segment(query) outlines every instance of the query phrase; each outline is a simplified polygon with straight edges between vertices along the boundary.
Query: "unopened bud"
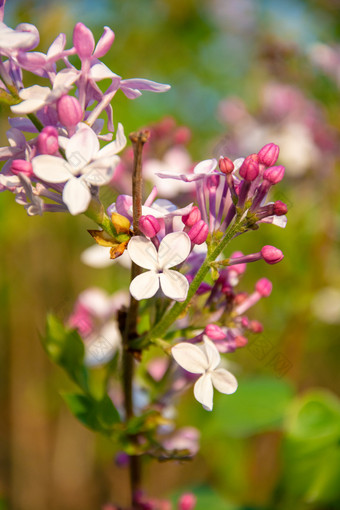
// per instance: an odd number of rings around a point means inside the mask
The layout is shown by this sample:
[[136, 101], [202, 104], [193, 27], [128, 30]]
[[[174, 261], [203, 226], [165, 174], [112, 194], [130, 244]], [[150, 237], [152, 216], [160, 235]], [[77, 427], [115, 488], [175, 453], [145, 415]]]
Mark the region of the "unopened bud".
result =
[[126, 217], [114, 212], [111, 216], [111, 220], [114, 227], [118, 235], [119, 234], [128, 234], [130, 229], [130, 222]]
[[182, 220], [185, 225], [189, 227], [191, 227], [201, 220], [201, 213], [198, 207], [196, 206], [194, 206], [191, 210], [189, 214], [185, 215], [182, 216]]
[[161, 227], [158, 220], [152, 215], [148, 215], [144, 216], [141, 216], [139, 222], [139, 227], [142, 233], [147, 237], [151, 238], [155, 237], [160, 230]]
[[12, 161], [11, 168], [12, 173], [16, 175], [21, 174], [23, 174], [29, 177], [33, 174], [33, 171], [32, 164], [28, 161], [20, 159], [17, 159]]
[[263, 297], [267, 297], [271, 294], [272, 290], [272, 283], [266, 278], [262, 278], [256, 283], [255, 287], [256, 291]]
[[38, 137], [38, 146], [40, 154], [46, 154], [51, 155], [55, 154], [58, 150], [59, 146], [58, 141], [58, 132], [56, 128], [52, 126], [45, 126], [41, 132]]
[[270, 144], [267, 144], [263, 147], [261, 149], [258, 153], [259, 159], [259, 163], [269, 167], [275, 164], [278, 158], [279, 154], [279, 146], [273, 143], [268, 143]]
[[77, 51], [77, 53], [81, 59], [84, 58], [90, 58], [93, 53], [95, 45], [95, 41], [91, 30], [86, 27], [83, 23], [78, 22], [75, 26], [73, 33], [73, 44]]
[[213, 324], [208, 324], [205, 328], [204, 332], [210, 339], [215, 340], [221, 340], [225, 338], [226, 336], [225, 332], [217, 325]]
[[190, 239], [193, 243], [198, 245], [203, 244], [206, 240], [209, 232], [209, 228], [207, 224], [202, 220], [200, 220], [189, 230], [188, 235]]
[[179, 500], [178, 506], [178, 510], [192, 510], [195, 508], [197, 500], [196, 496], [192, 493], [184, 493], [186, 494], [182, 494]]
[[286, 204], [281, 201], [276, 201], [274, 204], [274, 214], [278, 216], [281, 216], [287, 214], [288, 209]]
[[245, 337], [241, 335], [237, 335], [234, 340], [237, 348], [241, 348], [248, 344], [248, 339]]
[[257, 154], [252, 154], [245, 159], [240, 168], [239, 173], [243, 179], [244, 178], [247, 181], [252, 181], [258, 176], [259, 172], [259, 159]]
[[250, 324], [249, 326], [252, 332], [255, 333], [261, 333], [263, 330], [263, 326], [260, 322], [256, 320], [252, 320], [251, 322], [250, 320]]
[[74, 127], [82, 120], [83, 116], [83, 112], [80, 104], [77, 98], [72, 96], [67, 95], [63, 95], [57, 102], [57, 110], [60, 122], [68, 128]]
[[239, 305], [245, 301], [248, 297], [248, 294], [245, 292], [240, 292], [235, 295], [234, 300], [235, 305]]
[[221, 157], [219, 160], [219, 168], [221, 172], [225, 174], [229, 174], [233, 172], [234, 168], [234, 164], [229, 158], [225, 157]]
[[264, 175], [263, 173], [263, 178], [268, 181], [273, 185], [278, 183], [282, 180], [284, 176], [285, 170], [284, 166], [280, 165], [281, 166], [273, 166], [265, 170]]
[[271, 264], [275, 264], [281, 261], [284, 257], [282, 251], [277, 248], [273, 247], [275, 246], [266, 245], [261, 249], [261, 254], [266, 263]]

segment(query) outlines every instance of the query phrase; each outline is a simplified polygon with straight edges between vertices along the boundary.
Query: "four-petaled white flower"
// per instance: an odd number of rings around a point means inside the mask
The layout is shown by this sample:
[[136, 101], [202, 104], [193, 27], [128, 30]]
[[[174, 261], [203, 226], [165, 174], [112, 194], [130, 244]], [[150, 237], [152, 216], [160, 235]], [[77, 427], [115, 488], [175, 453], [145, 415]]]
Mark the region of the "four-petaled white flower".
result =
[[112, 178], [116, 167], [120, 159], [116, 154], [124, 148], [126, 141], [122, 125], [118, 125], [116, 140], [108, 144], [101, 149], [96, 135], [92, 129], [85, 124], [80, 123], [77, 132], [69, 139], [59, 136], [59, 143], [65, 150], [66, 162], [63, 158], [50, 155], [39, 155], [32, 159], [32, 163], [34, 174], [43, 181], [51, 183], [65, 183], [62, 197], [71, 214], [75, 215], [86, 211], [91, 199], [90, 185], [99, 186], [107, 184]]
[[189, 255], [191, 248], [191, 242], [189, 236], [183, 232], [174, 232], [165, 236], [161, 242], [157, 253], [154, 243], [142, 236], [136, 236], [131, 239], [128, 245], [128, 252], [132, 261], [149, 271], [141, 274], [134, 278], [130, 285], [130, 292], [134, 298], [138, 300], [150, 298], [155, 295], [160, 286], [166, 296], [177, 301], [185, 301], [188, 292], [189, 284], [185, 276], [177, 271], [169, 269], [183, 262]]
[[213, 343], [204, 336], [204, 343], [200, 345], [196, 345], [185, 342], [179, 343], [172, 348], [172, 355], [177, 363], [183, 368], [189, 372], [196, 374], [202, 374], [200, 378], [196, 381], [194, 388], [194, 395], [197, 401], [201, 403], [205, 409], [211, 411], [213, 408], [213, 389], [214, 387], [223, 394], [231, 394], [236, 391], [238, 384], [235, 376], [225, 369], [221, 368], [217, 368], [221, 360], [219, 352]]

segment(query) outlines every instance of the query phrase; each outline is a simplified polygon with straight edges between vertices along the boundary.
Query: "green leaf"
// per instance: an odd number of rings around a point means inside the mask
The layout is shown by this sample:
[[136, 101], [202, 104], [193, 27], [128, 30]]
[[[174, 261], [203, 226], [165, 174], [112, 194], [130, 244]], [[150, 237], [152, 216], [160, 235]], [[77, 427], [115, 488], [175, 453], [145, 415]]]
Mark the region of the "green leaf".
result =
[[87, 395], [72, 393], [63, 393], [62, 396], [73, 415], [87, 427], [93, 430], [108, 433], [112, 430], [113, 425], [120, 421], [119, 415], [110, 398], [106, 395], [102, 400], [98, 401]]
[[54, 315], [49, 315], [47, 319], [46, 330], [45, 336], [42, 340], [47, 353], [50, 359], [63, 368], [67, 372], [71, 379], [79, 385], [84, 391], [88, 391], [87, 375], [87, 371], [83, 364], [84, 352], [84, 345], [77, 331], [68, 329]]

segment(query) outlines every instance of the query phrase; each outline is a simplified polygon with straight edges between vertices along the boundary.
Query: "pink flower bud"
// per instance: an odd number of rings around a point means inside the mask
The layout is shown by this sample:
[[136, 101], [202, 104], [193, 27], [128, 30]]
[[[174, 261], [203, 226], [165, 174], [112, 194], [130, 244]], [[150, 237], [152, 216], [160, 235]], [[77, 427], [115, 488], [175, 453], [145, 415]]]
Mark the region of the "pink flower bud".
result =
[[86, 27], [82, 22], [78, 22], [75, 26], [73, 33], [73, 44], [77, 51], [77, 53], [81, 59], [85, 59], [91, 57], [93, 53], [95, 45], [95, 41], [91, 30]]
[[201, 220], [201, 215], [200, 211], [198, 207], [194, 206], [191, 210], [189, 214], [185, 215], [182, 216], [182, 220], [185, 225], [189, 227], [191, 227]]
[[99, 40], [96, 46], [93, 56], [98, 59], [102, 57], [108, 52], [112, 45], [114, 41], [115, 36], [114, 32], [108, 27], [106, 26], [105, 25], [103, 34]]
[[259, 159], [259, 163], [269, 167], [275, 164], [278, 158], [280, 149], [277, 145], [273, 143], [269, 143], [262, 147], [258, 153]]
[[221, 340], [225, 338], [226, 336], [225, 332], [217, 325], [213, 324], [208, 324], [205, 328], [204, 332], [210, 339], [215, 340]]
[[236, 293], [234, 300], [235, 305], [239, 305], [245, 301], [248, 297], [248, 294], [245, 292], [241, 292], [237, 294]]
[[272, 184], [276, 184], [282, 180], [284, 176], [285, 170], [284, 166], [279, 165], [281, 166], [273, 166], [265, 170], [264, 174], [263, 175], [264, 179], [268, 181]]
[[241, 321], [242, 327], [247, 328], [249, 327], [249, 319], [245, 316], [244, 315], [241, 319]]
[[195, 495], [191, 493], [185, 493], [183, 494], [182, 494], [179, 500], [178, 506], [178, 510], [192, 510], [194, 509], [196, 505], [197, 499]]
[[40, 154], [47, 154], [52, 155], [56, 153], [59, 147], [58, 140], [58, 132], [56, 128], [52, 126], [45, 126], [41, 132], [38, 137], [38, 146]]
[[225, 157], [219, 159], [219, 168], [221, 172], [225, 174], [229, 174], [233, 172], [234, 168], [234, 164], [229, 158]]
[[241, 348], [248, 344], [248, 339], [245, 337], [241, 335], [239, 335], [235, 337], [235, 343], [237, 348]]
[[239, 174], [247, 181], [252, 181], [258, 176], [259, 172], [259, 159], [257, 154], [252, 154], [245, 159], [239, 171]]
[[260, 322], [256, 320], [252, 320], [250, 323], [250, 328], [253, 333], [261, 333], [263, 330], [263, 326]]
[[143, 234], [148, 237], [151, 238], [155, 237], [160, 230], [160, 225], [158, 221], [154, 216], [150, 215], [145, 215], [147, 216], [141, 216], [139, 222], [139, 227]]
[[272, 290], [272, 283], [266, 278], [262, 278], [256, 283], [255, 287], [256, 291], [263, 297], [267, 297], [271, 294]]
[[282, 251], [274, 247], [269, 245], [265, 245], [261, 250], [261, 254], [266, 263], [271, 264], [275, 264], [281, 261], [284, 257]]
[[188, 235], [189, 237], [193, 243], [199, 245], [205, 242], [207, 238], [209, 232], [209, 228], [207, 224], [202, 220], [200, 220], [189, 230]]
[[15, 159], [17, 160], [13, 160], [11, 166], [11, 170], [13, 174], [17, 175], [21, 173], [29, 177], [33, 174], [33, 171], [32, 164], [28, 161], [20, 159]]
[[287, 210], [287, 205], [281, 201], [276, 201], [274, 204], [274, 214], [278, 216], [284, 215], [287, 214], [288, 208]]
[[57, 110], [60, 122], [68, 128], [74, 127], [82, 120], [83, 116], [83, 112], [80, 104], [77, 98], [72, 96], [67, 95], [63, 95], [57, 102]]

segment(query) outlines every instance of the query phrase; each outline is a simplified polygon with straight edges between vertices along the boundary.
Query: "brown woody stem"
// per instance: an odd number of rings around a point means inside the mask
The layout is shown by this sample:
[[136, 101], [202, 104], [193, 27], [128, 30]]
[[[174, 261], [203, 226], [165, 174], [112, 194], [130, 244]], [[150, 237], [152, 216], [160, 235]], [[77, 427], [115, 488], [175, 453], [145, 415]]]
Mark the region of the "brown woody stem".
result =
[[[134, 417], [132, 387], [134, 371], [134, 358], [130, 348], [130, 342], [137, 337], [137, 326], [139, 302], [131, 296], [129, 308], [127, 312], [125, 326], [123, 334], [123, 384], [126, 421]], [[149, 137], [149, 131], [143, 130], [129, 135], [132, 143], [134, 152], [134, 165], [132, 181], [133, 209], [133, 231], [135, 235], [140, 235], [139, 225], [139, 221], [142, 211], [142, 155], [143, 147]], [[132, 509], [138, 508], [135, 498], [141, 484], [141, 472], [140, 457], [133, 454], [130, 458], [130, 475], [131, 495]], [[141, 268], [132, 262], [131, 273], [131, 281], [142, 272]]]

